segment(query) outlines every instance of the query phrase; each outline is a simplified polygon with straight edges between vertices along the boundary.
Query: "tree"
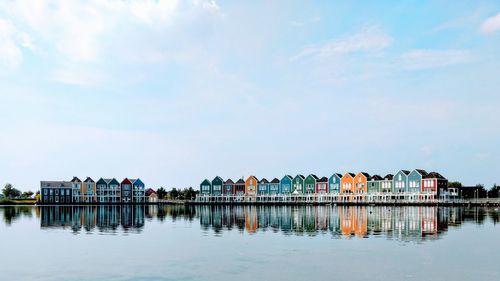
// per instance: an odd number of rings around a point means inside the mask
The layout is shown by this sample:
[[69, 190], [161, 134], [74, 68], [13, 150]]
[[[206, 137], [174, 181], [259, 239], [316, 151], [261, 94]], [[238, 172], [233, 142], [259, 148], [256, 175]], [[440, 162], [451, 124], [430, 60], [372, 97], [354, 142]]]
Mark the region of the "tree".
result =
[[462, 188], [462, 183], [461, 183], [457, 181], [451, 181], [453, 182], [449, 182], [448, 185], [449, 188], [458, 188], [458, 189]]
[[500, 196], [500, 186], [496, 185], [496, 183], [495, 183], [492, 188], [488, 191], [488, 197], [493, 198], [499, 198]]
[[2, 190], [2, 194], [7, 198], [15, 198], [20, 196], [21, 194], [21, 192], [13, 187], [10, 183], [7, 183]]
[[179, 191], [175, 188], [173, 188], [170, 193], [171, 194], [171, 198], [175, 200], [176, 199], [179, 197]]
[[161, 188], [158, 188], [156, 192], [159, 199], [164, 199], [167, 193], [165, 189], [163, 187], [159, 187]]
[[28, 192], [23, 192], [21, 196], [23, 198], [30, 198], [32, 197], [34, 193], [31, 191], [26, 191]]

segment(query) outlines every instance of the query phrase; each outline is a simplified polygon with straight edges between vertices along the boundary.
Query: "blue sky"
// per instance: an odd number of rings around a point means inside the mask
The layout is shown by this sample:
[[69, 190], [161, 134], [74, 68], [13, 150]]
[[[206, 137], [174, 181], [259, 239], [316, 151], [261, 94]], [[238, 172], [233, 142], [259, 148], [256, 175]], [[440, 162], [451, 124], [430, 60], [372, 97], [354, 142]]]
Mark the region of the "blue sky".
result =
[[70, 179], [73, 175], [99, 177], [140, 177], [151, 187], [174, 187], [197, 186], [202, 179], [219, 176], [236, 178], [252, 174], [268, 178], [297, 173], [327, 175], [334, 172], [365, 171], [374, 174], [394, 173], [399, 169], [421, 168], [438, 171], [450, 179], [469, 184], [483, 183], [488, 186], [499, 182], [500, 104], [500, 2], [494, 1], [374, 1], [215, 1], [128, 0], [89, 1], [14, 0], [0, 2], [0, 121], [2, 136], [0, 140], [0, 183], [10, 182], [22, 190], [37, 189], [40, 180]]

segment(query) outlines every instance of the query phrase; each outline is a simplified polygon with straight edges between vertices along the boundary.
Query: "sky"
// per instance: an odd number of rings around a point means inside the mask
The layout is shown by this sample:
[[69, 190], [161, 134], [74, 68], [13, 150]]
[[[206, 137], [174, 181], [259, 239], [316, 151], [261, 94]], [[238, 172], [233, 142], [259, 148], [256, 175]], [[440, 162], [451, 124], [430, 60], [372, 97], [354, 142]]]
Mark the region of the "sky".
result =
[[198, 187], [201, 180], [217, 176], [235, 179], [252, 175], [269, 179], [289, 174], [328, 176], [334, 173], [363, 171], [382, 175], [404, 169], [420, 168], [441, 173], [450, 180], [458, 180], [467, 185], [500, 183], [500, 1], [330, 1], [116, 0], [13, 0], [0, 2], [0, 184], [9, 183], [22, 190], [38, 190], [40, 180], [69, 180], [73, 177], [139, 177], [150, 187]]

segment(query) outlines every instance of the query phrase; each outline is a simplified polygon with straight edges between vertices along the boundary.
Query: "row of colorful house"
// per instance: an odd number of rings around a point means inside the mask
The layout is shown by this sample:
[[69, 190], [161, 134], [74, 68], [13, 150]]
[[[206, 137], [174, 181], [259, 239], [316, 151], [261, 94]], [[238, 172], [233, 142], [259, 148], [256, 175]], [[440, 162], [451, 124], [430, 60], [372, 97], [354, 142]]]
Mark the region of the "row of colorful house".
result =
[[218, 196], [233, 195], [237, 196], [276, 195], [292, 195], [325, 194], [361, 195], [378, 194], [411, 194], [418, 196], [422, 194], [431, 195], [436, 197], [447, 189], [448, 180], [439, 173], [435, 172], [427, 172], [421, 169], [414, 169], [413, 171], [401, 170], [394, 174], [388, 174], [383, 177], [379, 175], [371, 175], [365, 172], [360, 172], [356, 174], [348, 172], [343, 174], [333, 173], [329, 178], [325, 177], [321, 177], [311, 174], [306, 177], [302, 175], [297, 175], [294, 177], [287, 175], [280, 179], [276, 178], [270, 181], [264, 178], [259, 179], [254, 176], [250, 176], [246, 180], [240, 179], [235, 182], [230, 179], [224, 180], [218, 176], [211, 181], [206, 178], [200, 185], [200, 196]]
[[139, 179], [132, 179], [126, 178], [120, 182], [115, 178], [100, 178], [96, 183], [92, 178], [88, 177], [82, 182], [78, 177], [73, 177], [72, 181], [40, 181], [40, 196], [41, 203], [48, 204], [90, 203], [142, 203], [146, 202], [145, 187], [144, 183]]

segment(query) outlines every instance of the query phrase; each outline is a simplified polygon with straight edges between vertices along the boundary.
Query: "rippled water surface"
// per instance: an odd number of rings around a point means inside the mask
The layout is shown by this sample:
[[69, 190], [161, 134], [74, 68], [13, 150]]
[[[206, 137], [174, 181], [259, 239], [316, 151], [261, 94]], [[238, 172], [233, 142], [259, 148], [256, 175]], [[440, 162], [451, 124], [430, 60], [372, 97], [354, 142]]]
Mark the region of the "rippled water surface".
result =
[[492, 208], [308, 206], [297, 207], [271, 206], [137, 206], [25, 207], [0, 207], [0, 280], [249, 280], [500, 280], [500, 210]]

